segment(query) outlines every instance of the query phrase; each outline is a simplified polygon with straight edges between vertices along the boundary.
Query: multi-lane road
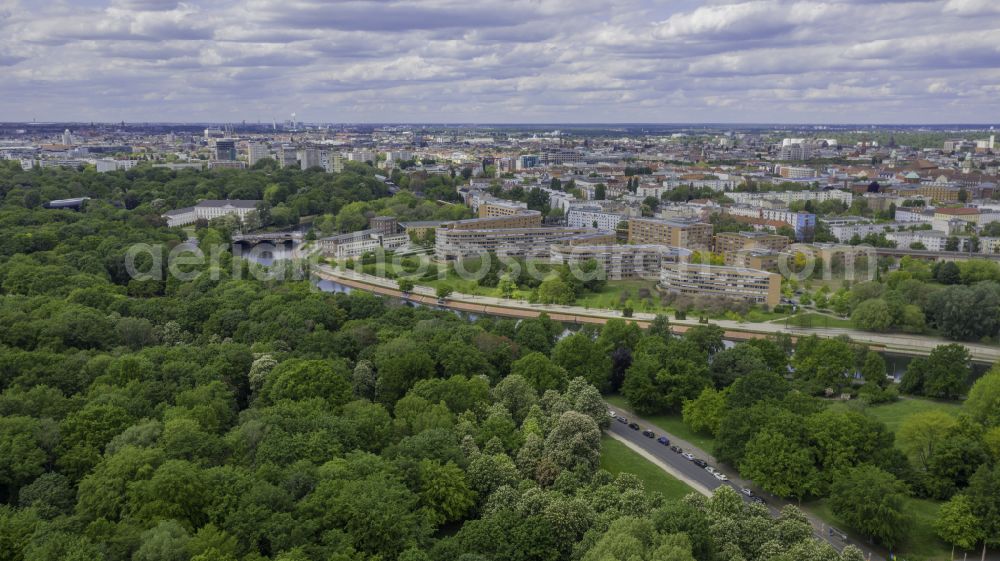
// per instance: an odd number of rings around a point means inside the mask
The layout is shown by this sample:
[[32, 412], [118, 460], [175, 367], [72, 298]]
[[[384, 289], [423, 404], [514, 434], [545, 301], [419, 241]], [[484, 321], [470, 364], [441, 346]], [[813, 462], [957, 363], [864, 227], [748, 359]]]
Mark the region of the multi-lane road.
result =
[[[789, 502], [761, 492], [749, 481], [741, 478], [731, 470], [717, 464], [710, 454], [648, 422], [635, 416], [630, 412], [609, 405], [609, 410], [639, 425], [639, 430], [632, 429], [625, 423], [613, 419], [608, 430], [610, 435], [644, 456], [666, 472], [680, 479], [699, 492], [707, 494], [724, 485], [732, 486], [738, 493], [744, 487], [752, 489], [755, 494], [762, 495], [773, 515], [777, 516], [781, 508]], [[884, 561], [886, 555], [880, 549], [851, 538], [840, 529], [833, 528], [806, 511], [806, 515], [813, 527], [815, 537], [826, 541], [839, 551], [849, 544], [859, 547], [869, 561]], [[730, 481], [723, 482], [682, 455], [657, 441], [659, 436], [667, 436], [671, 442], [697, 458], [704, 460], [712, 467], [726, 474]], [[652, 430], [656, 436], [650, 438], [641, 434], [644, 429]], [[749, 502], [749, 497], [740, 493]]]

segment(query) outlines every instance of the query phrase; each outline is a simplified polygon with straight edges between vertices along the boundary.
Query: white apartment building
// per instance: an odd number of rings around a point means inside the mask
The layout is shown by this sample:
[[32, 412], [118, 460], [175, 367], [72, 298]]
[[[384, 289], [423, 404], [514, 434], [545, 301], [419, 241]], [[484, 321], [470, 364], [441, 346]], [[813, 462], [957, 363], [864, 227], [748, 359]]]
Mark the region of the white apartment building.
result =
[[902, 223], [932, 223], [934, 215], [934, 209], [916, 208], [909, 208], [899, 207], [895, 210], [894, 221]]
[[843, 223], [829, 223], [830, 232], [839, 242], [846, 243], [856, 235], [863, 238], [870, 234], [877, 234], [886, 232], [890, 230], [896, 230], [905, 225], [898, 223], [878, 223], [855, 221]]
[[611, 212], [604, 210], [601, 206], [581, 205], [571, 206], [566, 216], [567, 226], [574, 228], [596, 228], [607, 231], [615, 231], [619, 223], [626, 219], [626, 216], [620, 213]]
[[913, 243], [920, 242], [929, 251], [945, 251], [945, 248], [948, 236], [942, 232], [931, 230], [920, 230], [916, 231], [909, 231], [887, 232], [886, 239], [896, 242], [898, 249], [909, 249]]
[[406, 233], [383, 234], [372, 230], [363, 230], [320, 239], [319, 243], [324, 255], [340, 259], [360, 256], [378, 249], [394, 250], [409, 244], [409, 238]]
[[104, 159], [94, 160], [95, 167], [97, 172], [102, 173], [120, 170], [126, 170], [131, 169], [138, 164], [138, 160], [126, 160]]
[[257, 200], [204, 200], [191, 207], [173, 210], [163, 214], [162, 217], [166, 219], [168, 227], [181, 226], [193, 223], [200, 219], [209, 220], [235, 214], [241, 221], [251, 212], [256, 211], [257, 204], [261, 202]]
[[849, 207], [853, 200], [853, 195], [850, 191], [835, 190], [814, 191], [810, 190], [798, 191], [764, 192], [751, 193], [741, 192], [735, 192], [728, 195], [735, 203], [754, 206], [766, 206], [766, 201], [779, 201], [787, 207], [794, 201], [811, 201], [819, 203], [831, 200], [839, 200]]

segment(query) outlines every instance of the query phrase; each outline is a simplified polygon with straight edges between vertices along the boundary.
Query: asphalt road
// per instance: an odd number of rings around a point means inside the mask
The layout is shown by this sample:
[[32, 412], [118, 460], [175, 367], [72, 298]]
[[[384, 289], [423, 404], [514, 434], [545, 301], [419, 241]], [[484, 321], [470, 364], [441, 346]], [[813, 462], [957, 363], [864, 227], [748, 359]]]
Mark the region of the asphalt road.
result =
[[[732, 480], [726, 482], [720, 481], [708, 472], [656, 440], [659, 436], [667, 436], [673, 444], [680, 446], [684, 452], [690, 452], [697, 458], [703, 459], [712, 467], [718, 468], [710, 454], [692, 445], [633, 415], [627, 411], [623, 411], [610, 407], [620, 415], [627, 417], [629, 422], [636, 422], [640, 427], [639, 431], [629, 428], [626, 424], [613, 419], [610, 426], [607, 430], [625, 441], [630, 446], [640, 449], [678, 472], [685, 478], [689, 479], [712, 491], [723, 485], [730, 486], [739, 493], [741, 487], [749, 487], [757, 494], [763, 495], [773, 516], [777, 516], [783, 506], [790, 503], [779, 498], [760, 492], [751, 482], [740, 478], [727, 469], [719, 469]], [[869, 545], [850, 538], [839, 529], [831, 529], [821, 520], [805, 512], [813, 528], [814, 537], [828, 542], [839, 551], [849, 544], [859, 547], [869, 561], [884, 561], [885, 557], [883, 553]], [[654, 438], [645, 437], [641, 431], [646, 429], [651, 429], [655, 434]], [[746, 502], [751, 499], [740, 493]]]

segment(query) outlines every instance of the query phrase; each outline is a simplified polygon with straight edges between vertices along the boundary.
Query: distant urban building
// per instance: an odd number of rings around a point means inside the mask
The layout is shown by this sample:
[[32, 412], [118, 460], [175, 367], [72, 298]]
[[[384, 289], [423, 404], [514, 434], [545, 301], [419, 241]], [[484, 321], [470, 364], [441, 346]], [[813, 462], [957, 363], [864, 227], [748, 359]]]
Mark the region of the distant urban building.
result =
[[300, 163], [300, 168], [303, 170], [307, 170], [314, 167], [321, 167], [321, 152], [317, 149], [309, 148], [299, 150], [297, 155]]
[[818, 176], [817, 170], [807, 167], [785, 166], [778, 166], [778, 174], [780, 177], [792, 179], [799, 179], [814, 178]]
[[344, 169], [344, 160], [343, 155], [339, 152], [334, 152], [329, 154], [326, 161], [326, 171], [332, 173], [341, 173]]
[[516, 170], [521, 170], [528, 169], [536, 167], [540, 164], [540, 158], [536, 155], [522, 155], [517, 158], [516, 163]]
[[282, 168], [298, 167], [298, 150], [291, 146], [282, 145], [279, 151], [279, 163]]
[[270, 157], [270, 151], [268, 147], [265, 143], [253, 142], [247, 143], [247, 160], [248, 166], [252, 167], [259, 161]]
[[237, 160], [237, 156], [236, 141], [233, 139], [217, 139], [215, 142], [215, 159], [219, 161], [233, 161]]

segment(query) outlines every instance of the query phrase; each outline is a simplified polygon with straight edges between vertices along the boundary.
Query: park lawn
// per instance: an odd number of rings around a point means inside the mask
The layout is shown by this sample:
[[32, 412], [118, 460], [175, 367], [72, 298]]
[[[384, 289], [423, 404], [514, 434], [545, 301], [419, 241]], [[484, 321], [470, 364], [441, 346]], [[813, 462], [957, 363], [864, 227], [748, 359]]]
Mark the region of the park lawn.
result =
[[914, 414], [934, 410], [940, 410], [957, 417], [961, 407], [961, 403], [911, 397], [904, 397], [893, 403], [871, 406], [866, 411], [887, 426], [893, 433], [897, 432], [905, 419]]
[[[655, 289], [656, 282], [652, 280], [619, 280], [606, 282], [599, 292], [587, 292], [577, 298], [575, 305], [586, 308], [621, 309], [621, 295], [627, 292], [627, 299], [625, 305], [632, 307], [635, 312], [653, 312], [664, 311], [668, 310], [659, 303], [659, 294]], [[646, 298], [639, 298], [639, 292], [642, 288], [648, 290], [650, 296]]]
[[[942, 503], [925, 499], [907, 498], [905, 508], [911, 523], [897, 553], [899, 559], [907, 561], [949, 561], [951, 554], [951, 547], [936, 537], [933, 524]], [[860, 536], [834, 514], [827, 499], [821, 499], [804, 505], [805, 509], [840, 530], [849, 532], [860, 541], [867, 542], [864, 536]], [[961, 556], [960, 552], [956, 551], [956, 555]]]
[[809, 328], [855, 328], [854, 322], [849, 318], [837, 318], [810, 312], [805, 312], [776, 321], [774, 323], [784, 323], [790, 326]]
[[[697, 446], [710, 454], [713, 452], [715, 440], [713, 436], [693, 431], [683, 422], [681, 415], [677, 414], [661, 415], [642, 416], [643, 419], [650, 422], [664, 430], [669, 434], [685, 440]], [[627, 400], [619, 394], [605, 395], [604, 400], [616, 408], [630, 410]]]
[[602, 435], [602, 449], [600, 459], [600, 467], [614, 474], [625, 472], [634, 474], [643, 481], [645, 489], [648, 493], [657, 492], [661, 493], [665, 498], [673, 500], [679, 499], [695, 491], [686, 484], [669, 474], [622, 443], [606, 435]]

